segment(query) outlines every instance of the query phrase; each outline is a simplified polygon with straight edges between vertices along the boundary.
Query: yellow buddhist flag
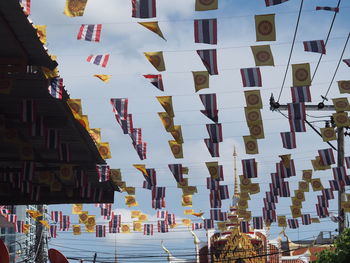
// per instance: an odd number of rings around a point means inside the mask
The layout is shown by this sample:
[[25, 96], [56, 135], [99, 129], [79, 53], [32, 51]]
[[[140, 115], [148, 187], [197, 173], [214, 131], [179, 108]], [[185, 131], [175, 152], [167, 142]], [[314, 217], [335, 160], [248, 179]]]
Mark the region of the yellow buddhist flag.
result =
[[250, 133], [251, 137], [257, 139], [261, 139], [265, 138], [264, 135], [264, 131], [263, 122], [261, 121], [259, 121], [255, 123], [250, 125], [249, 128]]
[[88, 211], [81, 211], [79, 215], [79, 224], [86, 224], [88, 219]]
[[64, 14], [67, 16], [71, 17], [82, 16], [84, 15], [84, 11], [88, 0], [66, 0], [66, 2], [64, 10]]
[[206, 89], [209, 88], [209, 75], [208, 71], [192, 71], [194, 83], [196, 93], [197, 92], [202, 89]]
[[109, 82], [112, 75], [98, 74], [94, 74], [93, 76], [98, 78], [104, 82], [107, 83]]
[[311, 182], [312, 176], [312, 172], [314, 171], [310, 170], [302, 170], [303, 174], [302, 175], [302, 179], [307, 182]]
[[72, 226], [73, 232], [73, 234], [76, 235], [81, 235], [81, 226], [79, 225], [74, 225]]
[[344, 211], [345, 213], [349, 213], [350, 211], [350, 202], [348, 201], [341, 201], [341, 207]]
[[142, 222], [140, 221], [134, 221], [133, 224], [133, 231], [140, 232], [142, 232], [143, 231], [142, 226]]
[[271, 45], [261, 45], [259, 46], [251, 46], [251, 48], [254, 58], [256, 66], [274, 66], [274, 61], [270, 46]]
[[246, 121], [249, 128], [252, 124], [258, 123], [262, 120], [261, 113], [260, 109], [257, 109], [245, 107], [245, 113]]
[[310, 66], [310, 64], [309, 63], [305, 63], [303, 64], [292, 64], [293, 85], [294, 87], [299, 86], [311, 86]]
[[67, 182], [68, 181], [72, 181], [74, 179], [73, 172], [73, 167], [72, 165], [68, 165], [64, 164], [66, 165], [61, 165], [60, 168], [60, 174], [59, 178], [62, 180]]
[[322, 128], [320, 129], [323, 141], [327, 142], [328, 141], [336, 140], [337, 138], [336, 132], [334, 128], [332, 127], [328, 127], [326, 128]]
[[319, 218], [311, 218], [311, 222], [314, 223], [320, 223], [320, 222]]
[[144, 52], [144, 54], [151, 64], [160, 72], [165, 71], [165, 66], [163, 56], [163, 52], [161, 51], [157, 52]]
[[81, 99], [67, 99], [67, 103], [71, 110], [74, 116], [78, 115], [79, 116], [83, 115], [82, 110], [82, 108]]
[[144, 222], [144, 221], [148, 221], [148, 215], [146, 214], [141, 213], [138, 218], [138, 220]]
[[246, 154], [257, 154], [259, 153], [258, 148], [257, 140], [251, 136], [243, 136], [245, 146]]
[[283, 163], [284, 167], [289, 168], [290, 168], [291, 154], [286, 154], [284, 155], [279, 155], [279, 156], [281, 159]]
[[252, 183], [254, 184], [250, 184], [249, 193], [252, 194], [256, 194], [260, 192], [260, 187], [258, 183]]
[[122, 181], [122, 177], [120, 169], [110, 169], [110, 177], [113, 182], [118, 182]]
[[131, 218], [138, 218], [140, 216], [141, 212], [142, 211], [137, 210], [133, 210], [132, 212], [131, 210]]
[[171, 229], [173, 229], [177, 227], [179, 225], [177, 224], [172, 224], [170, 225], [169, 225]]
[[279, 228], [280, 227], [287, 227], [287, 223], [286, 216], [277, 216], [277, 220]]
[[125, 187], [124, 189], [128, 194], [129, 195], [135, 195], [136, 191], [136, 188], [134, 187]]
[[350, 111], [348, 110], [350, 110], [350, 106], [347, 98], [345, 97], [343, 98], [338, 98], [332, 99], [336, 112]]
[[[244, 200], [251, 200], [250, 196], [251, 186], [252, 185], [254, 184], [250, 184], [243, 190], [242, 188], [243, 192], [242, 190], [239, 195], [239, 199]], [[242, 187], [242, 184], [241, 185]]]
[[34, 25], [34, 28], [36, 28], [38, 37], [39, 37], [39, 39], [45, 46], [47, 42], [46, 31], [46, 25]]
[[158, 35], [165, 40], [166, 40], [163, 35], [160, 28], [159, 27], [158, 22], [156, 21], [152, 22], [137, 22], [141, 25]]
[[183, 180], [179, 183], [178, 181], [177, 185], [177, 189], [178, 188], [188, 187], [188, 178], [183, 178]]
[[192, 215], [194, 213], [194, 209], [188, 209], [184, 210], [184, 215]]
[[174, 125], [173, 118], [169, 116], [167, 112], [158, 112], [158, 114], [166, 131], [169, 132], [174, 130]]
[[170, 132], [174, 139], [178, 144], [182, 144], [184, 143], [182, 133], [181, 125], [175, 125], [174, 128], [174, 130]]
[[292, 202], [292, 206], [302, 208], [302, 201], [296, 198], [297, 197], [293, 197], [291, 198]]
[[197, 193], [197, 187], [195, 186], [185, 186], [183, 187], [182, 188], [183, 194], [186, 195], [192, 195], [196, 193]]
[[130, 226], [127, 224], [122, 224], [121, 227], [121, 233], [127, 234], [130, 233]]
[[349, 120], [348, 113], [346, 112], [339, 112], [341, 113], [336, 113], [332, 114], [333, 116], [333, 118], [337, 127], [348, 127], [350, 126], [350, 122]]
[[251, 184], [251, 179], [249, 178], [247, 178], [242, 175], [239, 176], [240, 180], [240, 184], [241, 190], [244, 190], [249, 191]]
[[187, 207], [192, 207], [192, 195], [182, 195], [182, 206]]
[[245, 200], [240, 199], [237, 204], [238, 208], [238, 209], [243, 210], [248, 208], [248, 202], [249, 201]]
[[340, 93], [342, 94], [346, 93], [349, 94], [350, 92], [350, 81], [348, 80], [344, 81], [346, 80], [341, 80], [343, 81], [338, 81], [338, 85]]
[[96, 145], [100, 154], [103, 159], [110, 159], [112, 158], [110, 150], [109, 143], [107, 142], [100, 142], [102, 143], [97, 143]]
[[263, 107], [262, 101], [261, 98], [260, 90], [251, 90], [247, 91], [244, 91], [247, 107], [248, 108], [253, 109], [251, 108], [258, 109], [262, 109]]
[[35, 177], [37, 182], [42, 183], [40, 184], [45, 184], [50, 185], [54, 179], [54, 174], [50, 171], [40, 171], [38, 172], [37, 172]]
[[182, 144], [180, 144], [173, 140], [169, 140], [168, 142], [171, 150], [173, 154], [174, 158], [179, 159], [183, 158], [183, 153]]
[[138, 203], [136, 201], [135, 196], [130, 195], [128, 196], [123, 197], [125, 198], [125, 204], [129, 207], [139, 206], [138, 205]]
[[220, 169], [218, 165], [218, 162], [207, 162], [205, 163], [209, 172], [210, 176], [213, 179], [217, 179], [218, 181], [220, 174], [219, 168]]
[[97, 143], [100, 143], [101, 141], [101, 129], [99, 128], [90, 128], [89, 131], [88, 131], [93, 140]]
[[93, 226], [97, 225], [96, 224], [96, 218], [95, 220], [96, 216], [94, 215], [88, 215], [86, 223], [86, 225]]
[[309, 192], [309, 182], [303, 181], [299, 181], [298, 184], [299, 186], [299, 190], [305, 192]]
[[314, 178], [316, 179], [311, 179], [311, 184], [313, 191], [322, 191], [324, 189], [321, 181], [320, 178]]
[[142, 174], [148, 176], [148, 174], [146, 168], [144, 164], [133, 164], [133, 167], [142, 172]]
[[26, 214], [27, 212], [29, 216], [35, 220], [39, 217], [43, 216], [42, 215], [39, 211], [33, 210], [29, 210], [31, 209], [27, 210], [26, 209]]
[[24, 224], [23, 227], [23, 232], [24, 234], [28, 234], [30, 231], [30, 224]]
[[76, 214], [78, 215], [82, 212], [83, 208], [83, 204], [72, 204], [72, 214]]
[[214, 10], [218, 9], [218, 0], [196, 0], [195, 5], [195, 11], [201, 11]]
[[219, 231], [223, 232], [227, 230], [226, 222], [217, 222], [217, 227]]
[[303, 191], [299, 190], [295, 190], [294, 192], [295, 196], [296, 199], [302, 202], [305, 201], [305, 196]]
[[174, 114], [172, 102], [172, 96], [158, 96], [156, 97], [159, 102], [162, 106], [168, 115], [169, 117], [173, 118], [175, 116]]
[[329, 165], [323, 165], [319, 156], [317, 156], [316, 155], [315, 160], [311, 160], [312, 164], [313, 167], [315, 171], [318, 170], [324, 170], [331, 169], [331, 166]]
[[116, 183], [117, 186], [121, 188], [125, 188], [126, 186], [126, 182], [122, 181], [120, 181]]
[[44, 227], [48, 229], [50, 226], [47, 220], [39, 220], [39, 221]]
[[187, 167], [182, 166], [182, 173], [184, 174], [188, 174], [189, 172], [189, 168]]
[[86, 232], [90, 233], [94, 233], [95, 231], [95, 225], [87, 225], [86, 223], [85, 228]]
[[292, 215], [293, 218], [297, 218], [302, 216], [301, 210], [300, 207], [290, 206], [291, 211]]
[[201, 217], [204, 213], [203, 211], [202, 213], [200, 209], [200, 212], [193, 212], [192, 215], [197, 217]]
[[182, 219], [182, 224], [186, 226], [191, 226], [191, 219]]
[[255, 15], [256, 38], [256, 41], [274, 41], [276, 40], [275, 19], [275, 14], [269, 14], [265, 15]]

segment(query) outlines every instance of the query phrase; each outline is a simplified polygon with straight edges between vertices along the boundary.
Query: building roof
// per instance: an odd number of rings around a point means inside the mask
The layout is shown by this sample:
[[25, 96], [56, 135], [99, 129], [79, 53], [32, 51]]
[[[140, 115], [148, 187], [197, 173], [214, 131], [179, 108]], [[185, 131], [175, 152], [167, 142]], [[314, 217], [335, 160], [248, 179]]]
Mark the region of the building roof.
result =
[[[32, 24], [24, 14], [17, 0], [0, 1], [0, 33], [2, 42], [0, 49], [0, 204], [5, 205], [43, 204], [80, 203], [114, 203], [114, 190], [120, 190], [111, 181], [99, 182], [96, 164], [106, 164], [99, 152], [94, 141], [87, 130], [79, 121], [75, 119], [66, 101], [70, 97], [64, 90], [62, 99], [55, 99], [48, 92], [49, 81], [44, 74], [42, 66], [51, 70], [56, 68], [57, 62], [51, 59], [38, 37], [37, 33]], [[33, 109], [34, 115], [33, 119], [42, 120], [44, 129], [41, 135], [33, 135], [31, 131], [35, 123], [31, 121], [22, 121], [24, 100], [32, 100], [34, 105]], [[56, 130], [59, 134], [58, 146], [62, 143], [68, 145], [70, 158], [63, 160], [58, 147], [51, 149], [47, 147], [47, 132], [51, 129]], [[35, 167], [32, 173], [24, 173], [23, 168], [30, 163], [33, 163]]]

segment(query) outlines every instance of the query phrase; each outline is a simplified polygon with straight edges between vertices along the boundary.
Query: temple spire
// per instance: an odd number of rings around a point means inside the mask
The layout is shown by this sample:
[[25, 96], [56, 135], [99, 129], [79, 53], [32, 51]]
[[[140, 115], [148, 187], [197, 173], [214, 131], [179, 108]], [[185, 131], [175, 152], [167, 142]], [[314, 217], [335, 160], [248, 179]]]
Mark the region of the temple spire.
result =
[[236, 147], [234, 145], [233, 159], [234, 157], [234, 197], [238, 198], [239, 196], [238, 180], [237, 169], [237, 161], [236, 159], [237, 155], [236, 151]]

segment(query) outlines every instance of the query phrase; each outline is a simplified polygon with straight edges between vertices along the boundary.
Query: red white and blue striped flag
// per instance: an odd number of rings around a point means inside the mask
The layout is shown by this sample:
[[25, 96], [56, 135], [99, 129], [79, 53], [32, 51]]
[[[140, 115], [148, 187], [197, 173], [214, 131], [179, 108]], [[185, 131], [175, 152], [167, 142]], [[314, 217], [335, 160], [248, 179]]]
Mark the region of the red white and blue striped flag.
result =
[[223, 141], [222, 128], [222, 127], [221, 123], [217, 123], [213, 124], [206, 124], [206, 126], [210, 139], [213, 143], [218, 143]]
[[212, 75], [218, 75], [217, 60], [217, 54], [216, 49], [208, 49], [204, 50], [197, 50], [197, 53], [200, 57], [209, 74]]
[[218, 44], [217, 43], [217, 19], [198, 19], [194, 20], [194, 33], [195, 43]]
[[326, 149], [318, 150], [318, 153], [320, 157], [320, 160], [324, 166], [326, 166], [330, 165], [335, 164], [335, 161], [333, 151], [331, 148]]
[[220, 185], [219, 188], [220, 199], [223, 200], [230, 199], [228, 187], [228, 185]]
[[144, 235], [153, 235], [153, 228], [154, 228], [153, 224], [144, 224]]
[[63, 215], [62, 217], [62, 221], [60, 223], [60, 231], [69, 231], [70, 225], [70, 216], [66, 215]]
[[96, 237], [106, 237], [106, 226], [104, 225], [96, 225]]
[[289, 228], [294, 229], [299, 228], [299, 224], [298, 219], [288, 219], [288, 222]]
[[27, 16], [30, 15], [31, 6], [31, 2], [30, 1], [32, 0], [19, 0], [19, 2], [23, 9], [23, 11]]
[[288, 1], [289, 0], [265, 0], [265, 3], [267, 7], [275, 5], [281, 4]]
[[249, 222], [245, 221], [241, 221], [240, 224], [240, 232], [243, 233], [248, 233], [249, 231]]
[[349, 169], [350, 167], [350, 157], [345, 157], [345, 161], [347, 169]]
[[166, 219], [168, 216], [168, 211], [167, 210], [163, 210], [161, 211], [157, 211], [157, 218]]
[[310, 225], [311, 223], [311, 215], [309, 214], [303, 214], [302, 217], [302, 224], [305, 225]]
[[256, 178], [258, 176], [257, 171], [257, 164], [254, 158], [252, 159], [246, 159], [242, 160], [242, 164], [243, 176], [246, 178]]
[[207, 147], [209, 152], [212, 157], [220, 157], [219, 152], [219, 143], [215, 143], [210, 140], [212, 139], [204, 139], [205, 144]]
[[53, 78], [50, 80], [50, 84], [48, 88], [49, 94], [54, 98], [58, 99], [62, 99], [63, 89], [64, 89], [63, 78], [61, 78], [55, 77], [57, 78]]
[[51, 238], [57, 238], [57, 225], [50, 225], [49, 234]]
[[164, 91], [163, 83], [162, 79], [162, 75], [160, 74], [156, 75], [152, 74], [146, 74], [148, 75], [143, 75], [145, 78], [149, 80], [151, 84], [152, 84], [157, 88], [162, 91]]
[[326, 54], [326, 50], [325, 45], [323, 40], [315, 40], [311, 41], [305, 41], [303, 42], [304, 46], [304, 50], [308, 52], [314, 52], [319, 53]]
[[158, 220], [158, 232], [163, 233], [169, 232], [168, 231], [168, 225], [166, 221], [164, 220]]
[[160, 199], [158, 199], [152, 200], [152, 208], [155, 209], [161, 209], [166, 207], [166, 203], [164, 198]]
[[214, 220], [210, 219], [204, 219], [204, 229], [206, 229], [206, 230], [214, 228]]
[[95, 24], [88, 24], [90, 25], [82, 24], [79, 31], [77, 37], [78, 40], [83, 40], [95, 42], [100, 42], [101, 31], [102, 29], [102, 24], [98, 24], [94, 25]]
[[311, 98], [310, 87], [308, 86], [300, 86], [298, 87], [291, 87], [292, 102], [294, 103], [307, 102], [311, 102]]
[[175, 218], [175, 214], [169, 214], [168, 212], [167, 216], [166, 221], [167, 219], [167, 224], [170, 225], [176, 224]]
[[62, 211], [51, 211], [51, 220], [56, 223], [62, 222]]
[[242, 77], [243, 87], [261, 87], [262, 85], [262, 79], [261, 75], [260, 68], [256, 67], [257, 68], [244, 68], [240, 69], [241, 77]]
[[290, 129], [291, 132], [306, 132], [305, 120], [301, 119], [289, 119]]
[[96, 170], [98, 174], [99, 182], [102, 182], [109, 181], [110, 175], [110, 169], [109, 165], [104, 165], [106, 164], [100, 165], [97, 164], [96, 166]]
[[317, 6], [316, 8], [317, 12], [319, 10], [332, 11], [337, 13], [338, 11], [339, 13], [339, 8], [335, 7], [321, 6]]
[[210, 178], [212, 177], [207, 177], [207, 189], [212, 190], [219, 190], [220, 186], [220, 181], [218, 181], [214, 179]]
[[112, 98], [110, 101], [112, 105], [113, 108], [113, 112], [117, 115], [118, 115], [121, 120], [126, 120], [128, 116], [128, 98]]
[[305, 120], [306, 118], [305, 104], [303, 103], [289, 103], [287, 104], [288, 108], [288, 118], [291, 119]]
[[156, 17], [156, 0], [132, 0], [132, 17], [137, 18], [151, 18]]
[[325, 199], [330, 200], [334, 199], [334, 194], [332, 189], [330, 188], [326, 188], [328, 189], [323, 189], [322, 191], [322, 195]]
[[168, 164], [168, 166], [174, 177], [176, 181], [176, 182], [181, 183], [183, 182], [183, 177], [182, 164]]
[[205, 110], [201, 112], [209, 118], [215, 122], [218, 122], [218, 118], [217, 113], [218, 115], [217, 105], [216, 94], [214, 93], [210, 94], [200, 94], [199, 96], [204, 106]]
[[263, 218], [261, 217], [253, 217], [253, 228], [256, 229], [263, 229]]
[[346, 65], [350, 67], [350, 59], [343, 59], [343, 61]]
[[92, 55], [88, 56], [87, 61], [96, 65], [99, 65], [103, 67], [106, 67], [108, 63], [110, 56], [109, 54], [103, 54], [101, 55]]
[[203, 224], [201, 223], [192, 223], [192, 231], [195, 230], [202, 229], [203, 228]]
[[155, 187], [152, 191], [152, 200], [159, 200], [165, 198], [165, 195], [166, 187]]

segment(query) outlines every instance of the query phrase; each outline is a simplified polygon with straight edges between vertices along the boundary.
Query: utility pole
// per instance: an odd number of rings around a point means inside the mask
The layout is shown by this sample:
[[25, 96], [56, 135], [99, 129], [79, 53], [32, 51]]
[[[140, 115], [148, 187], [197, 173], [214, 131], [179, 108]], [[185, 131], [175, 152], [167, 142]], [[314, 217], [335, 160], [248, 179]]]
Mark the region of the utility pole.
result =
[[[344, 167], [344, 127], [337, 127], [337, 167]], [[338, 231], [339, 235], [344, 231], [346, 219], [345, 216], [346, 216], [341, 206], [341, 201], [345, 199], [345, 187], [341, 187], [338, 192], [338, 219], [339, 217], [338, 226]], [[317, 105], [305, 105], [305, 109], [309, 111], [335, 111], [334, 105], [324, 105], [322, 102]], [[282, 105], [275, 101], [272, 94], [270, 100], [270, 110], [273, 111], [279, 110], [280, 111], [288, 111], [288, 105]], [[313, 130], [321, 136], [320, 132], [313, 127], [308, 121], [305, 121]], [[327, 142], [334, 150], [335, 148], [331, 143]]]

